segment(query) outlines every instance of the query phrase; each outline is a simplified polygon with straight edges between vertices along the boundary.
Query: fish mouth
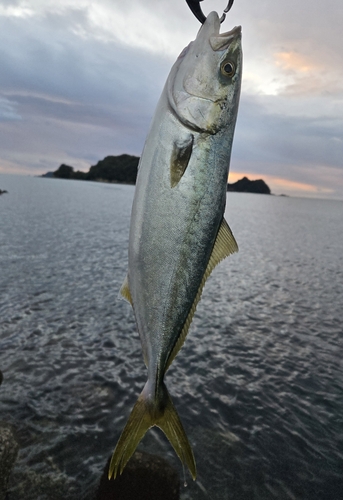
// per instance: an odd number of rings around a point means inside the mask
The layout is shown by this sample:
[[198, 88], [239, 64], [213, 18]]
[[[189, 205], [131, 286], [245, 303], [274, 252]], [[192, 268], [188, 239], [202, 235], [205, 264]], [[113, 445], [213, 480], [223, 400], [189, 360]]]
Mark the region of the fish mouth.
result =
[[200, 45], [204, 43], [206, 39], [208, 40], [213, 50], [225, 50], [233, 40], [237, 40], [241, 38], [241, 26], [236, 26], [229, 31], [220, 34], [220, 28], [221, 26], [219, 17], [217, 12], [213, 11], [207, 16], [206, 20], [200, 29], [197, 36], [195, 43], [199, 42]]
[[241, 35], [242, 28], [240, 27], [242, 26], [236, 26], [231, 30], [224, 33], [218, 34], [219, 37], [231, 37], [239, 35]]
[[230, 44], [234, 39], [238, 39], [241, 38], [241, 34], [242, 30], [241, 26], [236, 26], [231, 30], [221, 34], [219, 32], [216, 36], [211, 36], [209, 40], [211, 46], [214, 51], [223, 50], [225, 50]]

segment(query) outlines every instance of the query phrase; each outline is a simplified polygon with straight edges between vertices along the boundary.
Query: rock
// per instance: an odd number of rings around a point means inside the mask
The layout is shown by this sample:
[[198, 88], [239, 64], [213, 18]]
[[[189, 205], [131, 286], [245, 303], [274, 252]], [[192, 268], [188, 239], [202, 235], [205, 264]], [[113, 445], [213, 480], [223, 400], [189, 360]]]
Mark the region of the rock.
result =
[[177, 471], [164, 459], [160, 457], [139, 451], [136, 451], [126, 466], [122, 474], [115, 479], [108, 480], [109, 458], [102, 476], [96, 497], [96, 500], [179, 500], [180, 494], [180, 480]]
[[247, 177], [243, 177], [243, 178], [234, 183], [227, 185], [227, 191], [240, 192], [258, 193], [263, 194], [270, 194], [271, 192], [269, 187], [262, 179], [250, 181]]
[[139, 157], [125, 154], [117, 156], [108, 156], [106, 157], [95, 165], [90, 167], [89, 171], [86, 175], [88, 180], [96, 180], [129, 184], [135, 184], [138, 170]]
[[[88, 172], [77, 171], [75, 172], [73, 167], [63, 164], [56, 171], [52, 172], [52, 177], [58, 178], [95, 181], [110, 182], [128, 184], [135, 184], [138, 170], [139, 157], [125, 154], [117, 156], [108, 156], [93, 166], [91, 166]], [[42, 175], [42, 177], [51, 177], [51, 172]]]
[[53, 173], [54, 177], [66, 179], [70, 179], [73, 178], [74, 172], [74, 168], [65, 164], [63, 164], [54, 172]]
[[[9, 486], [9, 500], [79, 500], [84, 499], [76, 482], [72, 480], [64, 473], [56, 469], [52, 472], [45, 472], [41, 473], [37, 472], [31, 468], [21, 464], [20, 471], [15, 470], [11, 476]], [[93, 496], [87, 498], [89, 500], [94, 500], [94, 495], [95, 487], [93, 487]]]
[[14, 431], [11, 425], [4, 422], [0, 422], [0, 500], [5, 500], [9, 477], [16, 460], [19, 448], [19, 445], [16, 439]]

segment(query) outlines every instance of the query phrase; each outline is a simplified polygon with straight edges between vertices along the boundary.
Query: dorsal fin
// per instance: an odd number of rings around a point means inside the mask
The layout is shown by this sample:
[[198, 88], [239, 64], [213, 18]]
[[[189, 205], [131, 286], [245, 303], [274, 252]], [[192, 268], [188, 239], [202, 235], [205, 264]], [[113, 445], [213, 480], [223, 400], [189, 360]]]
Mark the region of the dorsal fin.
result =
[[127, 274], [120, 289], [120, 293], [124, 299], [132, 305], [132, 300], [131, 293], [129, 287], [128, 276]]
[[207, 280], [216, 265], [229, 255], [238, 251], [238, 246], [230, 228], [224, 218], [223, 218], [219, 229], [216, 238], [210, 258], [199, 288], [180, 335], [168, 359], [165, 372], [172, 363], [183, 344], [185, 340], [198, 303], [201, 297], [202, 291]]

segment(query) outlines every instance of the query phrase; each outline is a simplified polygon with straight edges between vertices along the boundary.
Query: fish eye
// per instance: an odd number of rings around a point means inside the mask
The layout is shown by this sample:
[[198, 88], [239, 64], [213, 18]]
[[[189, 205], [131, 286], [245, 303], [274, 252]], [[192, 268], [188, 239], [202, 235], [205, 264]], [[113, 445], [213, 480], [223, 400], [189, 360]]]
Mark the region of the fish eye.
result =
[[233, 62], [229, 61], [224, 61], [221, 66], [221, 71], [224, 76], [232, 77], [235, 73], [235, 66]]

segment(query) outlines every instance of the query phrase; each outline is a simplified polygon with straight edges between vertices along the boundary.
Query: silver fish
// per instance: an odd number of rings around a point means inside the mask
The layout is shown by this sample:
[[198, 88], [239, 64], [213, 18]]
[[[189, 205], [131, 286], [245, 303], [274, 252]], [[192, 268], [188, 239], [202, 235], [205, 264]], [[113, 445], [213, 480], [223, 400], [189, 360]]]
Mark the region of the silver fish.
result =
[[223, 217], [226, 201], [226, 192], [231, 151], [240, 94], [242, 66], [241, 28], [237, 27], [226, 33], [220, 34], [220, 22], [217, 12], [211, 12], [201, 27], [195, 41], [183, 50], [171, 70], [157, 107], [140, 161], [130, 224], [128, 273], [121, 289], [122, 295], [132, 304], [141, 341], [144, 359], [148, 370], [148, 380], [133, 409], [114, 451], [109, 470], [109, 478], [121, 473], [142, 438], [150, 427], [157, 426], [165, 433], [183, 464], [187, 464], [193, 478], [196, 478], [196, 465], [190, 444], [164, 382], [165, 374], [184, 342], [205, 283], [213, 268], [224, 258], [238, 250], [237, 244], [228, 225]]

